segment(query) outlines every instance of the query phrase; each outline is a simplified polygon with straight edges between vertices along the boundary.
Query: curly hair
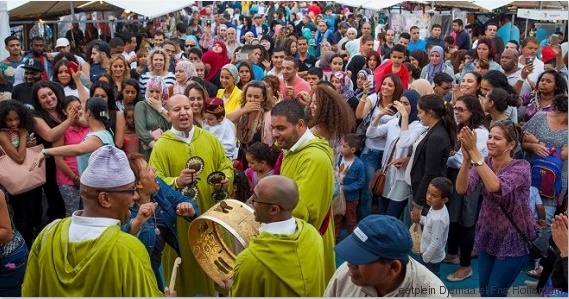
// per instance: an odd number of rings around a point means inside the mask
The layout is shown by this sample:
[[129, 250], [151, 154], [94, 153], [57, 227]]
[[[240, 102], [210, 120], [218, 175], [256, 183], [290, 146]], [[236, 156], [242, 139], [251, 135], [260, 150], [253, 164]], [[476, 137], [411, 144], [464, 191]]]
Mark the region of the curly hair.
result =
[[58, 103], [56, 107], [59, 119], [66, 119], [61, 106], [61, 102], [65, 96], [63, 87], [58, 83], [51, 81], [41, 80], [43, 81], [36, 82], [32, 87], [32, 104], [37, 115], [46, 121], [48, 125], [53, 126], [57, 126], [59, 123], [49, 112], [44, 110], [41, 105], [38, 93], [40, 89], [45, 88], [49, 88], [56, 96]]
[[34, 121], [33, 119], [33, 115], [30, 109], [20, 102], [16, 100], [5, 100], [0, 102], [0, 129], [7, 129], [6, 119], [9, 113], [9, 112], [13, 111], [17, 113], [20, 121], [18, 129], [24, 128], [30, 130], [32, 127]]
[[246, 149], [246, 153], [250, 155], [254, 159], [260, 162], [266, 162], [269, 166], [274, 167], [275, 164], [280, 153], [280, 149], [275, 146], [269, 146], [262, 142], [255, 142]]
[[549, 70], [541, 73], [538, 78], [536, 86], [537, 84], [538, 86], [540, 82], [545, 74], [550, 74], [554, 76], [555, 84], [555, 86], [554, 95], [565, 94], [567, 94], [568, 89], [567, 84], [567, 82], [561, 73], [556, 71], [557, 70]]
[[309, 112], [308, 119], [308, 127], [319, 126], [326, 130], [331, 136], [337, 137], [341, 137], [349, 133], [353, 132], [355, 125], [355, 117], [352, 110], [340, 94], [331, 87], [323, 85], [317, 85], [313, 93], [315, 96], [316, 106], [318, 107], [314, 117]]
[[262, 90], [263, 97], [263, 101], [261, 105], [261, 108], [265, 111], [270, 111], [274, 105], [273, 101], [269, 98], [267, 91], [266, 84], [264, 81], [256, 80], [252, 80], [254, 81], [251, 81], [244, 87], [240, 101], [240, 107], [244, 107], [247, 102], [246, 95], [247, 95], [247, 91], [251, 88], [258, 88]]
[[148, 63], [147, 67], [149, 72], [153, 72], [154, 71], [152, 63], [152, 58], [153, 60], [154, 55], [159, 54], [163, 55], [164, 59], [164, 71], [167, 71], [170, 63], [170, 58], [165, 51], [161, 48], [157, 48], [149, 52], [147, 58]]
[[287, 38], [282, 42], [282, 46], [285, 53], [285, 56], [293, 56], [297, 53], [292, 53], [291, 48], [293, 43], [294, 43], [298, 42], [292, 38]]
[[123, 80], [131, 78], [130, 77], [130, 66], [128, 62], [126, 60], [123, 55], [114, 55], [116, 56], [112, 56], [110, 60], [110, 65], [111, 71], [110, 73], [112, 78], [114, 79], [114, 72], [112, 71], [112, 67], [113, 63], [119, 60], [122, 61], [123, 64], [125, 68], [123, 75]]

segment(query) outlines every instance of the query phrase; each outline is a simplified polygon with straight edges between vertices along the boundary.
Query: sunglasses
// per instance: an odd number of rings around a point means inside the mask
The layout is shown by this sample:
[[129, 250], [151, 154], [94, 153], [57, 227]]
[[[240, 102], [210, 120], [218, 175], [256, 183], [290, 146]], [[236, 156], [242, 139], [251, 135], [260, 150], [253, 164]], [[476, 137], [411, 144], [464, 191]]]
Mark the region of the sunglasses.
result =
[[131, 195], [133, 197], [137, 190], [136, 186], [134, 186], [130, 188], [125, 190], [100, 190], [100, 192], [115, 193], [127, 193]]

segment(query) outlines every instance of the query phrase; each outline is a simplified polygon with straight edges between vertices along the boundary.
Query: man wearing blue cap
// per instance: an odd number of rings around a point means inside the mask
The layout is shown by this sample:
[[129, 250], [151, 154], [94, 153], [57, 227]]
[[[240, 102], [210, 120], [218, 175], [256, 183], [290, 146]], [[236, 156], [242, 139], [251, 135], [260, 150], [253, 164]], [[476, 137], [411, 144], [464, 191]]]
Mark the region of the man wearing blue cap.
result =
[[391, 297], [448, 297], [450, 294], [441, 280], [424, 266], [410, 257], [412, 242], [410, 234], [402, 222], [392, 216], [380, 215], [371, 215], [361, 220], [354, 232], [336, 246], [335, 250], [338, 255], [346, 260], [336, 271], [329, 283], [324, 293], [324, 297], [358, 297], [369, 296], [376, 297], [380, 296]]
[[30, 251], [21, 295], [28, 297], [153, 297], [164, 296], [159, 290], [151, 265], [149, 256], [144, 246], [136, 237], [121, 231], [119, 224], [128, 222], [130, 214], [129, 208], [137, 196], [135, 178], [125, 153], [113, 146], [108, 145], [100, 148], [92, 153], [87, 167], [80, 178], [80, 188], [84, 209], [73, 213], [72, 217], [50, 223], [37, 237]]

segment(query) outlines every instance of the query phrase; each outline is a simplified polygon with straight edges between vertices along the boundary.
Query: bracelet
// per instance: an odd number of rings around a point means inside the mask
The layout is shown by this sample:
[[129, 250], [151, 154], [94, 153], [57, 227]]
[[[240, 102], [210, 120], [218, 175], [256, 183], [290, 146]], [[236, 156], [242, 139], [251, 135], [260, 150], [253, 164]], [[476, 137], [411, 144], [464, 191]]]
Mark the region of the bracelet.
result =
[[45, 148], [44, 147], [41, 151], [41, 152], [44, 157], [45, 158], [49, 158], [49, 156], [46, 152]]

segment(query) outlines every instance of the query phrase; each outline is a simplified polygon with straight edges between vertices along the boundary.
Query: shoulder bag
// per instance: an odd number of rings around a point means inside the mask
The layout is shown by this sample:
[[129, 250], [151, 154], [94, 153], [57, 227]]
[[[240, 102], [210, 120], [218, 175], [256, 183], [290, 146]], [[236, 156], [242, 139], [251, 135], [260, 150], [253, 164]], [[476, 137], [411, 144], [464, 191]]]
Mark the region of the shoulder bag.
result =
[[41, 186], [46, 183], [46, 178], [45, 163], [42, 163], [41, 168], [38, 164], [38, 160], [42, 154], [43, 145], [37, 145], [30, 148], [26, 148], [26, 156], [24, 161], [22, 164], [18, 164], [9, 157], [1, 147], [2, 153], [0, 157], [0, 183], [7, 190], [10, 195], [16, 195], [21, 194]]
[[387, 172], [387, 166], [391, 161], [393, 157], [396, 147], [399, 138], [397, 138], [392, 149], [388, 159], [387, 159], [385, 164], [382, 168], [377, 170], [370, 181], [369, 185], [369, 189], [374, 196], [382, 196], [383, 191], [385, 184], [386, 177], [385, 176]]
[[528, 239], [526, 235], [524, 235], [520, 229], [514, 221], [511, 216], [504, 208], [501, 203], [498, 202], [499, 208], [503, 213], [512, 225], [523, 240], [529, 251], [530, 257], [537, 258], [543, 258], [547, 257], [547, 250], [543, 250], [535, 243], [537, 239], [532, 241]]

